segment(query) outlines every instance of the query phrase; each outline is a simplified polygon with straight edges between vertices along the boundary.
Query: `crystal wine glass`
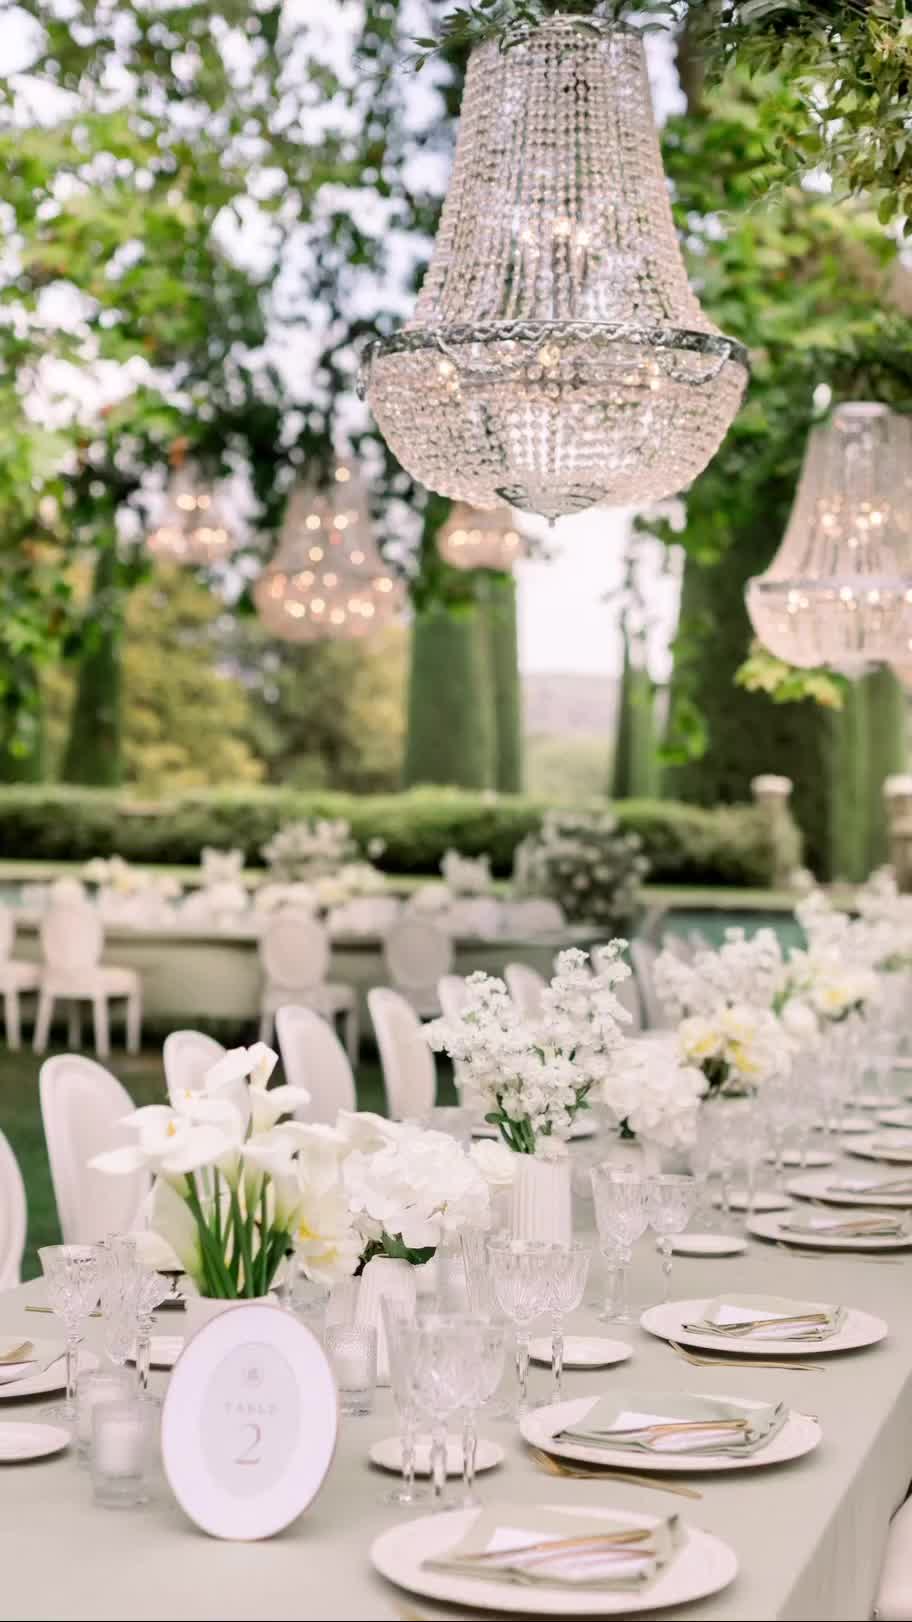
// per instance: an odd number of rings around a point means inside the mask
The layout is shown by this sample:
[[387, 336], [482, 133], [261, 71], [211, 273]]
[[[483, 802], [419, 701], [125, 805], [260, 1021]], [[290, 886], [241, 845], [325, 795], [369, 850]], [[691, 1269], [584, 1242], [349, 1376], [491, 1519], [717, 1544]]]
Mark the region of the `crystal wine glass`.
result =
[[133, 1348], [135, 1337], [135, 1323], [131, 1304], [136, 1281], [137, 1263], [137, 1248], [135, 1240], [127, 1236], [109, 1235], [98, 1245], [99, 1304], [102, 1316], [105, 1350], [110, 1361], [120, 1367], [125, 1365]]
[[491, 1239], [488, 1244], [493, 1289], [500, 1309], [513, 1324], [516, 1332], [516, 1362], [519, 1415], [526, 1411], [527, 1403], [530, 1329], [535, 1319], [547, 1311], [550, 1303], [550, 1272], [558, 1247], [544, 1243], [506, 1239]]
[[462, 1441], [463, 1453], [463, 1507], [475, 1507], [478, 1502], [474, 1489], [477, 1447], [477, 1413], [489, 1400], [499, 1385], [504, 1370], [506, 1343], [505, 1325], [502, 1319], [481, 1319], [471, 1321], [467, 1331], [471, 1336], [467, 1365], [471, 1378], [471, 1389], [464, 1412]]
[[160, 1399], [149, 1391], [149, 1379], [152, 1323], [155, 1310], [170, 1292], [168, 1280], [149, 1266], [137, 1266], [130, 1304], [136, 1327], [136, 1356], [138, 1397], [143, 1400], [159, 1405]]
[[400, 1301], [384, 1296], [380, 1303], [389, 1352], [390, 1380], [400, 1422], [400, 1439], [402, 1482], [383, 1495], [385, 1502], [409, 1505], [419, 1501], [424, 1495], [423, 1490], [415, 1484], [416, 1434], [420, 1416], [415, 1399], [411, 1363], [416, 1347], [406, 1332], [414, 1324], [414, 1314]]
[[[468, 1311], [474, 1316], [500, 1322], [503, 1329], [505, 1350], [504, 1367], [515, 1360], [515, 1335], [512, 1327], [505, 1318], [494, 1290], [488, 1247], [491, 1236], [485, 1229], [469, 1228], [461, 1232], [460, 1239], [465, 1277]], [[495, 1419], [516, 1419], [512, 1385], [498, 1395], [497, 1387], [490, 1393], [486, 1406], [488, 1417]]]
[[417, 1314], [410, 1326], [403, 1328], [413, 1402], [419, 1410], [432, 1417], [431, 1467], [433, 1502], [436, 1510], [446, 1507], [447, 1445], [448, 1422], [452, 1416], [472, 1403], [475, 1377], [473, 1363], [478, 1354], [477, 1340], [473, 1345], [466, 1319], [457, 1314]]
[[97, 1250], [94, 1246], [72, 1245], [56, 1245], [38, 1249], [47, 1288], [48, 1302], [53, 1312], [63, 1320], [66, 1345], [66, 1394], [64, 1402], [46, 1410], [47, 1415], [72, 1424], [76, 1420], [75, 1384], [79, 1344], [82, 1338], [84, 1322], [95, 1307], [99, 1296]]
[[600, 1249], [608, 1267], [608, 1286], [605, 1305], [599, 1317], [608, 1322], [629, 1323], [635, 1320], [628, 1303], [628, 1274], [634, 1242], [646, 1231], [645, 1180], [635, 1172], [604, 1165], [592, 1169], [591, 1176]]
[[551, 1330], [552, 1402], [560, 1402], [562, 1395], [562, 1386], [564, 1347], [563, 1324], [565, 1317], [580, 1306], [585, 1289], [591, 1253], [589, 1245], [572, 1244], [565, 1247], [555, 1247], [549, 1281], [549, 1294], [548, 1309], [551, 1316]]
[[673, 1261], [671, 1237], [685, 1231], [697, 1200], [697, 1185], [695, 1177], [685, 1174], [661, 1174], [648, 1179], [646, 1189], [646, 1212], [649, 1224], [657, 1236], [659, 1250], [662, 1256], [663, 1288], [663, 1303], [669, 1300]]

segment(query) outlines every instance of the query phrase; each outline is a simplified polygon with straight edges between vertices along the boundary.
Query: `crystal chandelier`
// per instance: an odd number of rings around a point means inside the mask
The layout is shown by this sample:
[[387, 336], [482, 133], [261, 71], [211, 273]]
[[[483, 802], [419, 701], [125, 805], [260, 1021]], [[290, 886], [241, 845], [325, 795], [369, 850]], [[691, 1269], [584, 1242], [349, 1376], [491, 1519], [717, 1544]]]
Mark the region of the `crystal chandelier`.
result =
[[516, 528], [509, 510], [505, 508], [483, 511], [460, 504], [455, 506], [437, 536], [437, 547], [442, 558], [452, 567], [462, 570], [484, 569], [503, 572], [509, 571], [524, 554], [523, 537]]
[[748, 582], [746, 606], [757, 634], [774, 654], [801, 668], [826, 665], [855, 675], [872, 662], [908, 663], [912, 647], [912, 417], [900, 416], [878, 403], [851, 403], [838, 406], [828, 422], [811, 430], [794, 505], [782, 544], [766, 573]]
[[303, 643], [332, 638], [349, 639], [367, 635], [393, 620], [402, 607], [403, 590], [382, 560], [372, 535], [365, 488], [348, 463], [338, 462], [330, 489], [321, 491], [300, 483], [291, 491], [275, 555], [254, 585], [254, 598], [263, 626], [280, 639]]
[[147, 537], [147, 546], [157, 559], [192, 565], [208, 565], [223, 560], [236, 549], [237, 537], [228, 526], [214, 492], [199, 483], [190, 467], [182, 462], [174, 467], [170, 478], [163, 512], [159, 521]]
[[631, 505], [661, 500], [688, 485], [713, 456], [737, 411], [747, 378], [746, 351], [709, 322], [689, 286], [674, 227], [652, 110], [642, 39], [638, 31], [590, 18], [554, 17], [505, 50], [493, 41], [473, 50], [468, 69], [454, 167], [431, 261], [412, 319], [401, 332], [368, 345], [361, 379], [379, 428], [404, 468], [432, 490], [483, 509], [507, 503], [552, 518], [600, 504]]

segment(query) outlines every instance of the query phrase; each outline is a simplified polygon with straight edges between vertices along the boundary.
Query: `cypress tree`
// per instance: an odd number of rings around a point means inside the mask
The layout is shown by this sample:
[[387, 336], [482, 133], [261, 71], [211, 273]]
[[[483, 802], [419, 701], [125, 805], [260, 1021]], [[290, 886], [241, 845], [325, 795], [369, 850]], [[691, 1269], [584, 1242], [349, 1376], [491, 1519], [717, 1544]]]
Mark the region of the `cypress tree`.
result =
[[868, 872], [884, 864], [889, 858], [887, 828], [882, 793], [884, 780], [889, 775], [905, 771], [908, 757], [907, 738], [907, 702], [904, 687], [892, 670], [882, 667], [863, 678], [862, 685], [866, 710], [868, 745], [868, 772], [864, 787], [868, 798], [866, 866]]
[[407, 740], [403, 775], [405, 785], [440, 784], [476, 789], [494, 787], [494, 729], [487, 618], [477, 603], [430, 600], [416, 611], [412, 631]]
[[76, 689], [62, 771], [63, 781], [93, 786], [118, 787], [122, 779], [121, 738], [121, 687], [120, 648], [122, 632], [122, 603], [118, 580], [118, 561], [113, 543], [100, 548], [94, 571], [91, 599], [86, 612], [87, 628], [85, 646], [79, 662]]
[[520, 793], [523, 785], [523, 735], [521, 686], [519, 677], [516, 583], [512, 574], [488, 572], [486, 581], [484, 606], [487, 620], [489, 647], [489, 664], [492, 693], [494, 742], [494, 765], [493, 786], [502, 793]]

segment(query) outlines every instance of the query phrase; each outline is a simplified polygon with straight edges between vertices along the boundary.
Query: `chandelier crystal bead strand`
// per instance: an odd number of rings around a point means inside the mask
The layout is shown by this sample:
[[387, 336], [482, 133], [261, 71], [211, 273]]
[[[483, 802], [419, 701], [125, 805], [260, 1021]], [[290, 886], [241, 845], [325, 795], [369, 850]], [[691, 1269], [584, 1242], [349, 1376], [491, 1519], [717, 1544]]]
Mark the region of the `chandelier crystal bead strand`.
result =
[[330, 489], [320, 490], [300, 483], [291, 491], [275, 556], [254, 585], [253, 592], [260, 619], [267, 630], [281, 639], [304, 643], [334, 638], [352, 639], [369, 635], [392, 621], [402, 608], [403, 590], [382, 560], [372, 535], [365, 486], [348, 462], [338, 462]]
[[780, 548], [766, 572], [748, 582], [746, 598], [750, 618], [759, 637], [773, 653], [799, 667], [829, 666], [855, 675], [871, 662], [908, 663], [912, 652], [912, 417], [898, 415], [881, 403], [857, 402], [837, 406], [828, 422], [812, 429], [790, 519]]
[[478, 508], [510, 505], [552, 518], [598, 505], [645, 504], [670, 496], [690, 483], [712, 458], [738, 409], [747, 377], [746, 351], [708, 321], [689, 285], [674, 226], [652, 109], [642, 38], [636, 30], [588, 18], [554, 17], [505, 50], [493, 41], [474, 49], [469, 63], [452, 176], [431, 260], [411, 321], [398, 334], [373, 341], [365, 355], [363, 385], [380, 430], [404, 468], [430, 489]]

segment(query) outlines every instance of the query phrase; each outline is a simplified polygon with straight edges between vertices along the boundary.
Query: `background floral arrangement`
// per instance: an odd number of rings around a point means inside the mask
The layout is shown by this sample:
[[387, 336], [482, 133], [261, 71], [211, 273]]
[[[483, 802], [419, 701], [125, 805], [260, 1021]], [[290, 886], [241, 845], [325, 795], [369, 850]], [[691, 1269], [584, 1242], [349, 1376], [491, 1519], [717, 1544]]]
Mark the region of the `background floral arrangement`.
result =
[[577, 812], [556, 810], [545, 813], [539, 830], [523, 839], [515, 851], [513, 878], [516, 895], [548, 896], [559, 903], [569, 921], [583, 921], [614, 928], [630, 919], [636, 910], [640, 886], [649, 868], [639, 836], [624, 832], [611, 812]]
[[277, 832], [261, 850], [274, 879], [289, 882], [314, 880], [334, 873], [358, 854], [349, 823], [341, 820], [302, 820], [288, 823]]
[[740, 1094], [753, 1091], [765, 1082], [788, 1073], [795, 1041], [778, 1013], [786, 997], [786, 971], [779, 940], [771, 929], [762, 929], [749, 938], [742, 930], [728, 930], [721, 948], [700, 947], [689, 958], [668, 947], [659, 954], [655, 967], [656, 991], [670, 1014], [677, 1022], [678, 1051], [683, 1063], [701, 1070], [710, 1093]]
[[699, 1104], [707, 1089], [707, 1082], [699, 1066], [682, 1064], [674, 1037], [670, 1035], [667, 1040], [651, 1040], [631, 1043], [626, 1053], [624, 1065], [605, 1078], [601, 1087], [601, 1097], [622, 1137], [639, 1139], [666, 1149], [684, 1149], [694, 1143]]

